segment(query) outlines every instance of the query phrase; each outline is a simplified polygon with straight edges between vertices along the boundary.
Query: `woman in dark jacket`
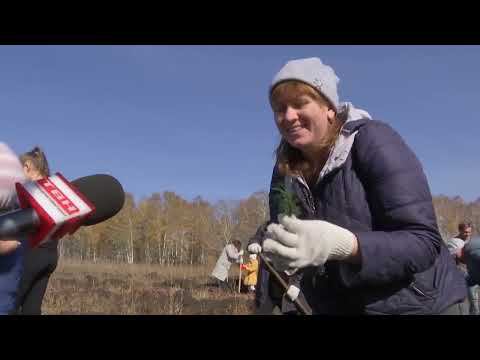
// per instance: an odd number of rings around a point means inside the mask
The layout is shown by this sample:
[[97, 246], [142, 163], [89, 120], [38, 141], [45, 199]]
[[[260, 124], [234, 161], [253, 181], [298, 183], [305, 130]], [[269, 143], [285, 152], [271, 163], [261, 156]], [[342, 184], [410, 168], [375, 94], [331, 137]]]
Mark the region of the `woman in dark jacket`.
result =
[[[247, 249], [251, 252], [264, 252], [278, 270], [282, 272], [290, 286], [286, 294], [274, 295], [272, 290], [256, 302], [272, 303], [272, 312], [295, 313], [291, 300], [299, 296], [306, 300], [315, 314], [457, 314], [460, 304], [466, 296], [466, 286], [439, 234], [430, 191], [421, 165], [415, 155], [396, 132], [385, 123], [372, 120], [367, 112], [357, 109], [350, 103], [339, 103], [337, 91], [338, 79], [333, 70], [316, 57], [289, 61], [274, 78], [270, 90], [270, 100], [276, 123], [282, 138], [276, 152], [277, 158], [270, 189], [270, 209], [271, 223], [267, 228], [263, 243], [252, 242]], [[287, 214], [278, 189], [280, 185], [294, 196], [300, 211], [298, 216]], [[270, 276], [268, 280], [270, 289], [274, 279]]]
[[[58, 262], [58, 241], [48, 241], [43, 244], [35, 248], [27, 249], [24, 260], [24, 268], [17, 295], [17, 314], [22, 315], [41, 315], [41, 308], [44, 296], [48, 285], [49, 279], [55, 270]], [[20, 158], [26, 177], [30, 180], [38, 180], [42, 178], [50, 176], [50, 172], [48, 162], [44, 153], [39, 147], [35, 147], [34, 149], [20, 156]]]

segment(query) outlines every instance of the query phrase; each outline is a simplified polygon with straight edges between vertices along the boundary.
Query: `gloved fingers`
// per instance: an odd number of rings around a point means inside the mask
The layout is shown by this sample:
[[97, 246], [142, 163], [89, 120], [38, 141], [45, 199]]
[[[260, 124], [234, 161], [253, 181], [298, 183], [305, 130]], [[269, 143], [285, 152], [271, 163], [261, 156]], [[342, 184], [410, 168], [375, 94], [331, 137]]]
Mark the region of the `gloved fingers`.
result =
[[286, 246], [291, 247], [296, 247], [298, 244], [298, 237], [297, 235], [286, 230], [283, 226], [276, 224], [270, 224], [268, 230], [267, 234], [270, 238], [279, 242]]
[[251, 253], [257, 254], [262, 252], [262, 246], [257, 243], [251, 243], [247, 248], [247, 250]]
[[263, 248], [264, 252], [268, 252], [274, 254], [274, 255], [278, 255], [291, 261], [297, 259], [297, 249], [292, 247], [288, 247], [281, 244], [280, 242], [268, 238], [264, 241], [264, 245]]
[[279, 222], [284, 228], [285, 229], [291, 233], [293, 233], [297, 234], [301, 231], [302, 225], [303, 220], [301, 220], [295, 217], [295, 215], [287, 216], [281, 213], [278, 217]]
[[282, 225], [278, 223], [271, 223], [267, 226], [265, 234], [265, 237], [267, 233], [268, 235], [269, 230], [272, 225], [279, 226], [283, 228], [284, 228], [283, 225]]

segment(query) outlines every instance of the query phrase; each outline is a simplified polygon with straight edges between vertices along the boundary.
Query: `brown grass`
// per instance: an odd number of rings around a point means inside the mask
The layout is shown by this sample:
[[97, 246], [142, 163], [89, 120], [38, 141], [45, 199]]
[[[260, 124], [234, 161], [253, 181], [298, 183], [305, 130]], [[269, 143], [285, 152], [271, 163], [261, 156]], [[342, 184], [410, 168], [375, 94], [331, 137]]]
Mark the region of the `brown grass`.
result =
[[[171, 315], [204, 315], [208, 314], [221, 315], [232, 315], [251, 314], [253, 310], [253, 297], [247, 294], [223, 291], [210, 285], [209, 276], [212, 266], [195, 267], [187, 266], [165, 267], [152, 265], [126, 264], [103, 264], [60, 262], [56, 272], [52, 275], [43, 304], [42, 310], [43, 314], [89, 314], [142, 315], [158, 314]], [[231, 277], [238, 279], [238, 270], [232, 268]]]

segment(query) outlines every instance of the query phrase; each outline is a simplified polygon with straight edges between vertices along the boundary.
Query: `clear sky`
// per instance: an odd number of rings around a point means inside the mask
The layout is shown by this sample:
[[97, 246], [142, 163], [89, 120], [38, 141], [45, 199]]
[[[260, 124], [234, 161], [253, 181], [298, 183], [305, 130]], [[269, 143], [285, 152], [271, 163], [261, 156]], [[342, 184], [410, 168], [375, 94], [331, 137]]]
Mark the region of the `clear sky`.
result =
[[268, 103], [267, 88], [273, 76], [289, 59], [317, 56], [334, 68], [340, 80], [339, 89], [340, 98], [368, 111], [375, 118], [388, 122], [400, 133], [422, 161], [433, 194], [459, 195], [469, 202], [480, 197], [480, 170], [478, 158], [480, 119], [480, 46], [153, 46], [0, 46], [0, 114], [3, 126], [1, 140], [7, 143], [19, 154], [38, 144], [45, 149], [52, 169], [71, 179], [97, 173], [109, 173], [117, 178], [138, 200], [155, 192], [174, 191], [188, 200], [198, 196], [211, 201], [240, 199], [260, 190], [267, 190], [273, 164], [273, 151], [279, 138]]

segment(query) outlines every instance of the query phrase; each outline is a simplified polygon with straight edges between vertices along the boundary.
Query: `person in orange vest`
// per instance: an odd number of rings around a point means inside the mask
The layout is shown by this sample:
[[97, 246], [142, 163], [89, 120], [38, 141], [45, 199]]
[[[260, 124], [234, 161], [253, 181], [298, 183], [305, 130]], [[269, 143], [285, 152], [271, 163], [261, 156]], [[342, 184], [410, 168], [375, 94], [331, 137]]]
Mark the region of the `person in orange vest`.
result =
[[255, 254], [250, 254], [249, 257], [249, 261], [245, 264], [241, 264], [241, 269], [245, 271], [245, 276], [243, 282], [245, 286], [246, 287], [247, 287], [249, 292], [255, 292], [255, 287], [257, 283], [257, 275], [259, 267], [259, 263], [257, 259], [257, 255]]

